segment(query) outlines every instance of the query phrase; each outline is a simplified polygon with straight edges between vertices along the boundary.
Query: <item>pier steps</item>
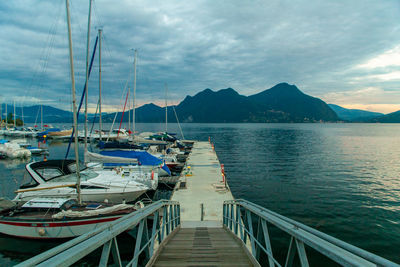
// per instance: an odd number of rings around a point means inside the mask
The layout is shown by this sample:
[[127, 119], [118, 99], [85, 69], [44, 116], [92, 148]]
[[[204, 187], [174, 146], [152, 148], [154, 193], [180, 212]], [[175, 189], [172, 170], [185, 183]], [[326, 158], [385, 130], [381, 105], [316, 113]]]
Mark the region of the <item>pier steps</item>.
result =
[[218, 228], [198, 227], [196, 228], [180, 228], [177, 232], [160, 250], [152, 266], [254, 266], [244, 248], [236, 238], [226, 230], [223, 228]]

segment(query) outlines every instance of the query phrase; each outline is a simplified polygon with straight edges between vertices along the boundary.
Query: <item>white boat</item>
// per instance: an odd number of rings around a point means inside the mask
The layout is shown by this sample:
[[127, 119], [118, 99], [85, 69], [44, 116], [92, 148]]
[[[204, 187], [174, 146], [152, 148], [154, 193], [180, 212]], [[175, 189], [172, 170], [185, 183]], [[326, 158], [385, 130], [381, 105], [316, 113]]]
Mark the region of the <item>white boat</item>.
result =
[[[117, 170], [103, 170], [95, 171], [89, 168], [80, 171], [81, 183], [81, 188], [80, 192], [82, 201], [86, 201], [107, 202], [116, 204], [124, 202], [131, 202], [135, 200], [148, 190], [155, 189], [158, 183], [158, 177], [156, 174], [146, 173], [139, 174], [131, 171]], [[36, 197], [58, 197], [77, 198], [76, 182], [77, 178], [75, 160], [49, 160], [47, 161], [34, 162], [26, 165], [26, 169], [31, 179], [27, 184], [22, 185], [18, 191], [14, 201], [19, 202], [25, 202]]]
[[127, 166], [130, 165], [130, 167], [134, 168], [139, 172], [156, 172], [160, 176], [170, 176], [171, 173], [168, 167], [162, 159], [156, 157], [145, 151], [133, 150], [121, 150], [112, 150], [102, 151], [99, 153], [94, 153], [87, 151], [85, 154], [86, 158], [89, 162], [98, 163], [102, 163], [104, 167], [112, 168], [115, 167]]
[[[106, 175], [94, 172], [90, 169], [80, 170], [77, 136], [75, 134], [75, 160], [55, 160], [30, 163], [25, 167], [32, 179], [30, 183], [22, 185], [15, 200], [29, 201], [20, 206], [0, 211], [0, 233], [18, 237], [47, 239], [54, 238], [69, 238], [89, 232], [99, 226], [107, 224], [130, 212], [134, 211], [134, 206], [128, 206], [124, 203], [107, 207], [109, 202], [120, 201], [134, 199], [150, 188], [145, 185], [134, 181], [124, 176], [125, 172], [112, 175], [111, 171]], [[74, 129], [77, 134], [77, 111], [75, 103], [75, 83], [73, 63], [71, 30], [69, 8], [69, 2], [66, 0], [66, 5], [72, 88]], [[105, 202], [93, 205], [87, 201], [99, 199]], [[149, 177], [154, 179], [154, 174]], [[64, 197], [60, 201], [59, 197]]]
[[124, 215], [132, 212], [138, 209], [133, 205], [122, 204], [116, 205], [108, 205], [104, 203], [87, 203], [84, 205], [78, 205], [75, 199], [61, 198], [38, 198], [28, 201], [23, 205], [5, 209], [0, 212], [0, 233], [21, 238], [40, 239], [53, 239], [70, 238], [82, 235], [117, 219]]
[[11, 159], [20, 158], [28, 158], [31, 156], [31, 152], [27, 149], [26, 148], [22, 148], [19, 144], [11, 142], [6, 142], [8, 143], [0, 144], [0, 152], [6, 155], [8, 159], [9, 158]]

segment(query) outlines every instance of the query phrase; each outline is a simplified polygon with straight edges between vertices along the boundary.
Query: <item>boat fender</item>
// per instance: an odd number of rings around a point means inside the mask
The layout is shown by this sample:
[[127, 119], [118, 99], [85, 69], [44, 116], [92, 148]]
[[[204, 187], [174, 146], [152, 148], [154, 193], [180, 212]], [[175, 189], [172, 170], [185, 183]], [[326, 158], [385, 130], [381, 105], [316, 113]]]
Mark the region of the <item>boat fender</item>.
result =
[[46, 230], [43, 228], [39, 228], [38, 230], [38, 234], [41, 236], [45, 236], [46, 234]]
[[154, 171], [152, 171], [151, 174], [151, 180], [154, 180]]

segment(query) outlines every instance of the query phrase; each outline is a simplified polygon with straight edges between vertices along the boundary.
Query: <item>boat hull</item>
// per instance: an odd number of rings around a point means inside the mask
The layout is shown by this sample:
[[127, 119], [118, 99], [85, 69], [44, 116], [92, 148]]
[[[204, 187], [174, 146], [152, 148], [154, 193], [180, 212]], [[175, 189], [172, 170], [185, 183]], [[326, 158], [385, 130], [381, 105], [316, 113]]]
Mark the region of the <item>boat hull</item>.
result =
[[[129, 192], [123, 192], [121, 191], [112, 193], [101, 190], [102, 192], [95, 193], [91, 193], [86, 190], [82, 190], [81, 197], [83, 202], [105, 202], [112, 203], [116, 204], [124, 202], [132, 202], [138, 198], [148, 190], [146, 189]], [[70, 198], [77, 198], [76, 190], [69, 191], [60, 189], [52, 189], [50, 190], [44, 190], [40, 191], [26, 192], [18, 194], [14, 201], [25, 202], [30, 200], [39, 196], [46, 198], [57, 198], [61, 197]], [[37, 193], [40, 192], [40, 194]]]
[[39, 220], [25, 221], [13, 219], [0, 218], [0, 233], [10, 236], [22, 238], [37, 239], [53, 239], [72, 238], [84, 234], [120, 218], [123, 215], [116, 215], [102, 218], [101, 217], [72, 220]]

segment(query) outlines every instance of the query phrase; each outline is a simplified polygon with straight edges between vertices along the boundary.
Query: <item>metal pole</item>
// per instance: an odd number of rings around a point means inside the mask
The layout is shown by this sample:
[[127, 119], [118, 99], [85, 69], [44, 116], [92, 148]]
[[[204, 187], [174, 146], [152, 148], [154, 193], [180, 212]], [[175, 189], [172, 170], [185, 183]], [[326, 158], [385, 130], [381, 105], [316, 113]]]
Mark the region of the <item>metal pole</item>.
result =
[[14, 129], [16, 126], [16, 112], [15, 99], [14, 101], [14, 118], [13, 123], [14, 121]]
[[[86, 74], [85, 93], [85, 113], [84, 132], [84, 150], [86, 155], [87, 147], [87, 139], [88, 129], [87, 125], [88, 115], [88, 84], [89, 78], [88, 80], [89, 64], [89, 54], [90, 36], [90, 32], [91, 12], [92, 0], [89, 0], [89, 10], [88, 21], [87, 38], [87, 42], [86, 61]], [[86, 158], [84, 155], [84, 161], [86, 164]]]
[[43, 130], [43, 105], [41, 105], [41, 130]]
[[100, 142], [102, 139], [102, 104], [101, 81], [101, 45], [102, 29], [100, 29], [98, 30], [99, 40], [99, 124]]
[[128, 87], [128, 128], [129, 132], [131, 129], [131, 99], [130, 101], [131, 97], [131, 89], [132, 88]]
[[131, 136], [134, 136], [135, 130], [135, 121], [136, 103], [136, 76], [137, 58], [137, 49], [135, 49], [134, 52], [134, 81], [133, 98], [133, 125], [132, 129], [133, 131], [133, 135]]
[[72, 36], [71, 38], [71, 34], [70, 16], [69, 5], [69, 0], [66, 0], [67, 25], [68, 31], [69, 52], [70, 66], [71, 77], [72, 89], [72, 93], [73, 115], [73, 119], [74, 123], [73, 127], [74, 133], [75, 149], [76, 168], [77, 178], [77, 188], [78, 201], [80, 205], [81, 203], [80, 188], [80, 179], [79, 156], [78, 146], [77, 119], [77, 109], [76, 105], [75, 86], [74, 70], [73, 61]]
[[165, 131], [167, 134], [167, 126], [168, 124], [167, 119], [168, 121], [167, 114], [167, 85], [165, 82]]

